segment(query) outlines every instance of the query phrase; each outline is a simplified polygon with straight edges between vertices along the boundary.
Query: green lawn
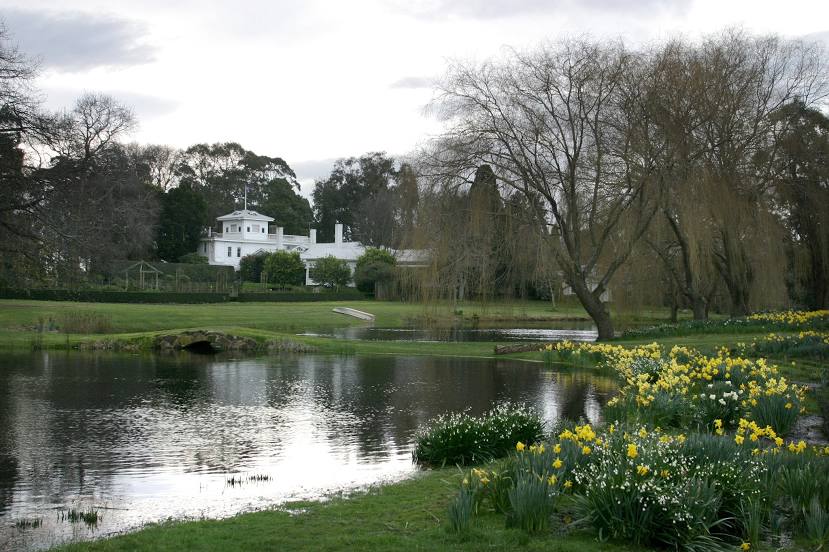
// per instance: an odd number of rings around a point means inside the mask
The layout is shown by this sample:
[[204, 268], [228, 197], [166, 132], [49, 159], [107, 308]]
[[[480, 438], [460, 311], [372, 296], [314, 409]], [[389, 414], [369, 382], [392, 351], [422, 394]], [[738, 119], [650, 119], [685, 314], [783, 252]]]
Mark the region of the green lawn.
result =
[[[303, 331], [323, 331], [366, 324], [360, 320], [331, 312], [336, 306], [353, 306], [376, 315], [375, 327], [403, 327], [428, 321], [435, 324], [451, 324], [461, 319], [468, 323], [474, 319], [482, 325], [518, 325], [560, 320], [587, 319], [585, 312], [578, 306], [560, 305], [555, 308], [549, 303], [536, 301], [512, 301], [483, 305], [471, 303], [455, 307], [446, 304], [428, 305], [382, 301], [294, 303], [156, 304], [118, 304], [15, 300], [0, 300], [0, 349], [24, 350], [34, 348], [73, 348], [84, 342], [107, 340], [132, 343], [146, 348], [155, 336], [161, 333], [191, 329], [210, 329], [267, 341], [273, 339], [287, 339], [311, 345], [322, 353], [345, 354], [411, 354], [492, 357], [496, 343], [483, 342], [443, 343], [358, 341], [294, 335]], [[752, 339], [752, 333], [702, 334], [693, 335], [619, 340], [618, 344], [638, 344], [656, 341], [668, 347], [677, 344], [691, 346], [706, 352]], [[93, 312], [107, 320], [108, 329], [106, 334], [50, 332], [40, 334], [33, 329], [41, 321], [54, 320], [60, 326], [64, 317]], [[816, 362], [775, 358], [787, 376], [802, 381], [819, 381], [822, 367]], [[645, 309], [634, 313], [615, 313], [617, 325], [665, 322], [666, 309]], [[530, 352], [508, 355], [512, 358], [542, 362], [542, 354]]]
[[529, 537], [519, 530], [504, 528], [503, 516], [492, 514], [481, 515], [468, 535], [460, 536], [447, 531], [445, 526], [448, 501], [457, 492], [460, 476], [457, 469], [445, 469], [428, 472], [409, 481], [376, 488], [364, 494], [347, 499], [336, 498], [328, 502], [295, 503], [283, 505], [284, 511], [267, 511], [241, 515], [225, 520], [164, 524], [107, 540], [75, 544], [58, 549], [62, 551], [124, 551], [143, 550], [166, 551], [231, 551], [270, 550], [286, 551], [303, 550], [328, 551], [336, 550], [477, 551], [482, 550], [509, 551], [518, 549], [532, 551], [588, 552], [599, 551], [617, 552], [642, 550], [622, 544], [600, 543], [592, 535], [569, 531], [562, 525], [555, 532]]
[[109, 319], [113, 333], [121, 333], [197, 327], [242, 327], [281, 332], [293, 332], [303, 330], [320, 330], [364, 324], [360, 320], [331, 312], [334, 307], [351, 306], [375, 314], [377, 327], [403, 327], [427, 319], [435, 323], [450, 323], [459, 317], [469, 320], [476, 315], [481, 322], [540, 321], [577, 318], [589, 320], [581, 307], [559, 307], [554, 309], [549, 303], [517, 301], [485, 305], [473, 304], [459, 306], [459, 314], [447, 304], [428, 306], [411, 303], [380, 301], [338, 302], [249, 303], [187, 304], [118, 304], [15, 300], [0, 300], [0, 330], [24, 331], [42, 320], [54, 319], [58, 322], [67, 315], [86, 312], [97, 313]]

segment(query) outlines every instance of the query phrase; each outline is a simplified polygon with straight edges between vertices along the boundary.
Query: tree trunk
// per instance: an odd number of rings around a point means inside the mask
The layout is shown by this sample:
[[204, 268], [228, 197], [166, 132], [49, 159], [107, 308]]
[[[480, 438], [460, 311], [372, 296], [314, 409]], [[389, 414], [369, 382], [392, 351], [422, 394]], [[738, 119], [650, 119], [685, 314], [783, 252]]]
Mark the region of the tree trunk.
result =
[[707, 302], [704, 297], [698, 295], [694, 295], [691, 299], [693, 315], [693, 320], [706, 320], [708, 316], [707, 309]]
[[750, 301], [751, 283], [753, 279], [751, 264], [746, 253], [738, 239], [735, 239], [728, 231], [721, 231], [722, 251], [718, 253], [718, 269], [726, 286], [731, 300], [730, 315], [734, 317], [747, 315], [750, 311]]
[[601, 341], [612, 339], [614, 335], [613, 325], [610, 313], [605, 304], [601, 300], [601, 293], [596, 291], [590, 291], [586, 282], [580, 279], [571, 282], [571, 287], [590, 317], [596, 325], [598, 333], [598, 340]]
[[603, 305], [600, 311], [592, 312], [588, 309], [588, 313], [594, 321], [597, 327], [598, 334], [597, 341], [603, 341], [609, 340], [615, 337], [612, 320], [610, 314]]
[[813, 310], [818, 310], [827, 308], [829, 301], [829, 284], [825, 270], [826, 263], [819, 245], [809, 247], [811, 286], [813, 295], [811, 306]]

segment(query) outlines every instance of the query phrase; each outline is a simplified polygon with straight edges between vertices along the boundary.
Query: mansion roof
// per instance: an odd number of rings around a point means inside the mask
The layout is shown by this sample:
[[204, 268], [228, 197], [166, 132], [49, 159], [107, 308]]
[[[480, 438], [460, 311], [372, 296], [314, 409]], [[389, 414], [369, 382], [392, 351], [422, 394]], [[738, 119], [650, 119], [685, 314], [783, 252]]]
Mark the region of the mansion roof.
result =
[[238, 220], [255, 220], [273, 222], [275, 219], [271, 217], [261, 214], [255, 211], [247, 210], [238, 210], [219, 217], [215, 220], [221, 221]]

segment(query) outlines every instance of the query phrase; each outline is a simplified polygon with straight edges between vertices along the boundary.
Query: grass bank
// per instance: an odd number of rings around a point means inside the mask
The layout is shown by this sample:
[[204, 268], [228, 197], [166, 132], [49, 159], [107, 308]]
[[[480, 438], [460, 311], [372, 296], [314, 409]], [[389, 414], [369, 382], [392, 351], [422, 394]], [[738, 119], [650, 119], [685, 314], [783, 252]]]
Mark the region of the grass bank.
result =
[[223, 520], [162, 524], [111, 539], [74, 544], [56, 549], [63, 552], [152, 550], [157, 551], [220, 551], [277, 550], [285, 552], [305, 550], [329, 551], [342, 550], [385, 551], [389, 550], [508, 551], [518, 549], [569, 552], [631, 552], [643, 549], [622, 545], [598, 542], [593, 536], [570, 530], [562, 523], [558, 530], [544, 535], [529, 537], [521, 530], [505, 528], [502, 517], [495, 515], [482, 515], [468, 535], [459, 536], [446, 530], [446, 516], [449, 501], [458, 491], [461, 475], [455, 468], [426, 472], [416, 478], [395, 484], [379, 487], [350, 498], [334, 498], [327, 502], [305, 502], [285, 504], [279, 510], [250, 513]]
[[[354, 306], [351, 302], [272, 303], [172, 304], [121, 304], [12, 300], [0, 300], [0, 330], [26, 331], [51, 319], [58, 326], [69, 316], [77, 317], [78, 313], [93, 314], [107, 320], [109, 333], [142, 332], [197, 327], [241, 327], [279, 332], [293, 332], [307, 330], [322, 330], [360, 325], [363, 321], [331, 312], [334, 307]], [[548, 303], [533, 301], [515, 301], [485, 305], [466, 304], [455, 307], [448, 304], [426, 305], [384, 301], [359, 302], [359, 308], [370, 312], [376, 316], [375, 326], [395, 328], [427, 323], [448, 325], [461, 321], [482, 323], [548, 321], [574, 319], [590, 320], [580, 307], [553, 307]]]
[[[339, 328], [363, 325], [364, 321], [334, 313], [333, 308], [352, 304], [347, 302], [289, 303], [157, 304], [118, 304], [20, 300], [0, 300], [0, 350], [67, 349], [95, 346], [133, 350], [148, 350], [158, 335], [189, 330], [212, 330], [254, 339], [263, 344], [273, 340], [301, 343], [321, 353], [336, 354], [388, 354], [493, 357], [496, 343], [487, 342], [408, 342], [345, 340], [315, 336], [297, 336], [298, 331], [324, 332]], [[527, 325], [569, 320], [588, 320], [582, 307], [562, 305], [554, 307], [550, 303], [535, 301], [512, 301], [483, 305], [476, 303], [453, 305], [446, 303], [431, 305], [382, 301], [361, 302], [360, 307], [376, 315], [375, 326], [393, 328], [430, 324], [450, 326], [454, 324], [505, 325]], [[708, 353], [722, 346], [734, 346], [757, 334], [757, 329], [750, 328], [732, 332], [702, 333], [619, 339], [618, 344], [633, 345], [657, 342], [665, 346], [686, 345]], [[786, 376], [801, 381], [819, 382], [822, 371], [821, 363], [804, 359], [790, 359], [783, 355], [771, 355], [772, 360], [781, 364]], [[664, 321], [668, 311], [653, 308], [633, 314], [614, 313], [620, 324], [649, 324]], [[544, 357], [536, 351], [506, 355], [510, 358], [542, 362]]]

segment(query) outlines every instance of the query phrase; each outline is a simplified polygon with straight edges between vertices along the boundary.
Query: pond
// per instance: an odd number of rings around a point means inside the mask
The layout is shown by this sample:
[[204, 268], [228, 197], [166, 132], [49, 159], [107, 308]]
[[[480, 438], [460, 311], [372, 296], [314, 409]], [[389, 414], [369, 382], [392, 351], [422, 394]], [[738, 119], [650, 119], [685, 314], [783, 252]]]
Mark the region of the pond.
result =
[[[37, 550], [70, 540], [96, 538], [165, 519], [221, 517], [297, 499], [313, 498], [410, 476], [417, 468], [410, 459], [416, 430], [436, 414], [468, 408], [477, 415], [503, 400], [524, 401], [536, 406], [549, 423], [563, 416], [598, 421], [603, 406], [614, 390], [613, 382], [583, 373], [557, 372], [540, 364], [505, 360], [426, 357], [331, 356], [315, 355], [238, 358], [186, 354], [170, 356], [38, 352], [0, 356], [0, 550]], [[97, 519], [71, 521], [71, 514], [97, 512]], [[21, 527], [31, 521], [38, 527]]]
[[432, 328], [380, 328], [369, 326], [360, 326], [336, 329], [326, 332], [298, 334], [356, 340], [447, 342], [550, 342], [566, 340], [575, 341], [595, 341], [598, 335], [595, 325], [588, 321], [555, 321], [536, 324], [526, 324], [522, 327], [454, 327]]

